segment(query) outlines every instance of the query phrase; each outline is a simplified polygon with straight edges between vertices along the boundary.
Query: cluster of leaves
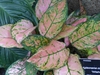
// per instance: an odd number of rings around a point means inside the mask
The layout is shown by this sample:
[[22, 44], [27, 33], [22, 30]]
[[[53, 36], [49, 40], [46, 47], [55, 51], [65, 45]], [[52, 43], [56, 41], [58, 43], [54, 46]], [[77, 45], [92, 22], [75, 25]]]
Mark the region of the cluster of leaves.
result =
[[[100, 54], [98, 50], [96, 49], [97, 45], [99, 48], [99, 41], [100, 43], [99, 36], [100, 35], [99, 28], [100, 23], [99, 19], [93, 20], [97, 17], [92, 18], [84, 17], [76, 17], [71, 14], [70, 16], [67, 15], [68, 11], [67, 3], [66, 0], [38, 0], [38, 1], [35, 8], [36, 14], [36, 16], [35, 18], [35, 13], [34, 15], [32, 8], [28, 9], [27, 7], [31, 5], [31, 0], [19, 1], [17, 1], [13, 0], [14, 3], [19, 5], [19, 4], [23, 7], [21, 11], [21, 16], [19, 11], [18, 13], [18, 10], [15, 11], [17, 12], [16, 14], [14, 10], [12, 13], [8, 13], [13, 16], [15, 16], [13, 17], [5, 15], [8, 17], [9, 21], [9, 22], [6, 23], [12, 23], [10, 24], [3, 23], [3, 21], [0, 22], [3, 24], [7, 24], [5, 25], [0, 27], [0, 45], [1, 47], [5, 47], [0, 50], [1, 51], [1, 55], [4, 55], [3, 51], [7, 51], [5, 48], [9, 49], [8, 51], [13, 51], [14, 50], [21, 54], [19, 55], [22, 55], [22, 53], [18, 51], [26, 52], [24, 51], [19, 49], [24, 49], [28, 50], [25, 55], [29, 56], [27, 57], [26, 57], [23, 59], [22, 60], [23, 57], [19, 60], [15, 62], [7, 69], [6, 74], [7, 75], [37, 75], [37, 71], [39, 70], [41, 71], [45, 71], [44, 75], [84, 75], [84, 73], [83, 69], [79, 60], [79, 55], [83, 57], [94, 58], [92, 57], [99, 58]], [[72, 54], [70, 49], [65, 47], [69, 45], [70, 42], [73, 46], [77, 48], [77, 50], [75, 50], [74, 54]], [[1, 8], [7, 1], [5, 0], [6, 1], [1, 0]], [[38, 28], [39, 33], [38, 35], [35, 31], [36, 28]], [[5, 60], [2, 56], [0, 60], [1, 61], [5, 61], [6, 59]], [[12, 49], [13, 47], [17, 47], [18, 49], [19, 50]], [[8, 5], [13, 1], [8, 0]], [[63, 38], [64, 38], [65, 41], [58, 41]], [[37, 26], [33, 26], [33, 24], [38, 24], [38, 25]], [[36, 18], [37, 17], [39, 21], [39, 23], [37, 23], [37, 19]], [[11, 54], [12, 58], [14, 56], [14, 52], [12, 56]], [[22, 11], [23, 13], [25, 15], [22, 15]], [[17, 20], [21, 20], [17, 22], [16, 23]], [[14, 17], [16, 16], [19, 18]], [[11, 8], [8, 9], [11, 10]], [[5, 34], [2, 33], [5, 32]], [[29, 15], [26, 14], [28, 13]], [[13, 20], [10, 19], [12, 18]], [[66, 21], [67, 19], [67, 23]], [[31, 55], [30, 53], [31, 51]]]

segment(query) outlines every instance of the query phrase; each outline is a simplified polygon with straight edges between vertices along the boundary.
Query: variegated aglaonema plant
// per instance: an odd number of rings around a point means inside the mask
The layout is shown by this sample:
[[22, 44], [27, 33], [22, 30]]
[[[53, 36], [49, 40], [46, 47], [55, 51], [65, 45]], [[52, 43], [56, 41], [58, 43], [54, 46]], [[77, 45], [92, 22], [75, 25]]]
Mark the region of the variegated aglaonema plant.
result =
[[[97, 51], [96, 47], [99, 45], [100, 41], [100, 21], [96, 21], [93, 19], [89, 19], [86, 17], [79, 18], [77, 17], [69, 16], [67, 15], [68, 11], [68, 8], [66, 0], [38, 0], [36, 7], [36, 15], [39, 20], [39, 25], [37, 26], [35, 26], [28, 20], [23, 19], [14, 24], [8, 24], [0, 27], [0, 45], [1, 47], [10, 48], [16, 47], [19, 48], [23, 48], [30, 51], [29, 52], [28, 57], [24, 59], [20, 59], [12, 64], [7, 70], [6, 73], [6, 75], [37, 75], [37, 71], [40, 70], [40, 71], [44, 71], [44, 75], [85, 75], [84, 72], [84, 71], [79, 60], [80, 56], [85, 56], [89, 58], [96, 58], [96, 57], [100, 58], [99, 51]], [[76, 53], [75, 51], [73, 55], [70, 49], [67, 47], [65, 47], [69, 45], [69, 43], [73, 44], [71, 45], [77, 48]], [[35, 31], [38, 27], [39, 34], [38, 35]], [[64, 41], [58, 41], [63, 38], [64, 38]], [[4, 33], [5, 31], [5, 35]]]

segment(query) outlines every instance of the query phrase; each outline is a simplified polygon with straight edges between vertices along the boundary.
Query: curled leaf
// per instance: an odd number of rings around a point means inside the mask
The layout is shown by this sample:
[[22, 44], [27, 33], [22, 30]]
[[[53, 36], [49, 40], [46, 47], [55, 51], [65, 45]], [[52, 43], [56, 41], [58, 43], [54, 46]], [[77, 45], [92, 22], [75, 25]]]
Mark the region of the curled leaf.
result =
[[11, 30], [12, 36], [18, 43], [21, 43], [23, 39], [24, 39], [33, 32], [33, 30], [37, 27], [33, 27], [33, 25], [30, 21], [22, 19], [23, 20], [18, 21], [15, 25], [16, 26], [13, 26]]
[[1, 26], [0, 29], [0, 46], [3, 47], [10, 48], [15, 47], [22, 48], [22, 46], [15, 41], [12, 37], [10, 31], [13, 25], [12, 24], [8, 24], [8, 25]]
[[77, 25], [82, 23], [85, 22], [86, 22], [87, 18], [80, 18], [80, 19], [76, 21], [71, 25], [73, 26], [77, 26]]
[[68, 59], [69, 53], [69, 49], [67, 49], [65, 48], [65, 44], [64, 43], [53, 40], [52, 40], [50, 44], [47, 46], [45, 46], [39, 49], [39, 51], [30, 58], [29, 57], [28, 62], [33, 63], [37, 68], [38, 69], [42, 71], [47, 70], [54, 69], [55, 68], [56, 69], [61, 67], [65, 65], [65, 64]]
[[55, 4], [55, 5], [48, 9], [41, 19], [39, 23], [39, 31], [41, 35], [49, 38], [54, 38], [62, 29], [63, 23], [65, 22], [67, 15], [67, 11], [66, 0], [62, 0], [58, 2]]
[[84, 75], [84, 72], [80, 62], [77, 55], [75, 55], [71, 54], [69, 58], [68, 63], [67, 65], [58, 69], [55, 69], [54, 71], [54, 75]]

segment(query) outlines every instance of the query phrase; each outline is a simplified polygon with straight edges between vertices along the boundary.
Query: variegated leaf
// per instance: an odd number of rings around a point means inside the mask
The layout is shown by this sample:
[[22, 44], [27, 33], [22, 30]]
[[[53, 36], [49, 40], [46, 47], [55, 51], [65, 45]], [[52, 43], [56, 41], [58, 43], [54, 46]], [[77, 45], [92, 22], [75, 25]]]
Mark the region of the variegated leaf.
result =
[[37, 4], [36, 5], [35, 12], [36, 10], [36, 16], [38, 17], [39, 21], [48, 9], [59, 1], [61, 0], [38, 0]]
[[78, 28], [74, 26], [64, 25], [61, 31], [54, 39], [58, 40], [62, 38], [68, 37], [73, 31], [77, 29]]
[[79, 19], [72, 24], [72, 26], [77, 26], [77, 25], [87, 21], [87, 18], [81, 18]]
[[86, 22], [79, 25], [78, 24], [78, 28], [71, 34], [69, 38], [73, 46], [74, 46], [78, 49], [92, 48], [93, 48], [99, 45], [100, 43], [100, 21], [99, 21], [90, 20]]
[[22, 20], [19, 21], [13, 26], [11, 30], [12, 36], [18, 43], [21, 43], [22, 40], [26, 38], [26, 37], [32, 33], [32, 31], [37, 27], [33, 27], [33, 25], [30, 21], [22, 19]]
[[55, 5], [48, 9], [41, 19], [39, 23], [39, 30], [40, 34], [49, 38], [54, 38], [62, 29], [63, 24], [65, 21], [67, 16], [67, 12], [68, 8], [67, 10], [66, 0], [60, 0], [60, 1], [55, 4]]
[[49, 71], [45, 71], [43, 75], [54, 75], [52, 70], [47, 70]]
[[100, 53], [100, 45], [98, 45], [97, 48]]
[[[26, 63], [26, 60], [23, 60], [21, 59], [17, 61], [12, 64], [7, 70], [5, 75], [37, 75], [37, 71], [35, 67], [31, 64], [30, 65], [27, 61]], [[29, 70], [30, 70], [30, 71], [29, 72]]]
[[75, 53], [75, 55], [71, 54], [68, 61], [68, 64], [65, 64], [67, 65], [58, 69], [55, 69], [54, 71], [54, 75], [85, 75], [82, 67], [78, 57]]
[[88, 59], [96, 59], [100, 60], [100, 53], [97, 53], [93, 54], [89, 56], [88, 55]]
[[53, 40], [52, 40], [50, 44], [47, 46], [45, 46], [39, 49], [39, 51], [30, 58], [29, 57], [28, 62], [33, 63], [37, 68], [38, 69], [42, 71], [47, 70], [54, 69], [55, 68], [56, 69], [61, 67], [64, 66], [68, 59], [69, 55], [69, 49], [67, 49], [65, 48], [65, 44], [64, 43]]
[[15, 41], [12, 37], [10, 31], [13, 25], [11, 24], [6, 24], [8, 25], [4, 25], [0, 27], [0, 46], [3, 47], [10, 48], [15, 47], [22, 48], [22, 46]]
[[43, 46], [48, 45], [50, 41], [51, 40], [43, 36], [39, 35], [31, 35], [29, 36], [22, 41], [22, 43], [21, 43], [26, 50], [30, 50], [33, 54], [37, 52], [35, 51], [39, 51], [37, 50]]

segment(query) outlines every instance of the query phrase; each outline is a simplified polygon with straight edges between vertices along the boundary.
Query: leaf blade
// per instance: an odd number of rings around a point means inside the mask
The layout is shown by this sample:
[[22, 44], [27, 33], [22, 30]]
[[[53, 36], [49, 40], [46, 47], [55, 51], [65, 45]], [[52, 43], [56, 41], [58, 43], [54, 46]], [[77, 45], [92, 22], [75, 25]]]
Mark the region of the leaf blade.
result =
[[23, 49], [15, 48], [4, 48], [0, 47], [0, 64], [5, 68], [6, 68], [14, 62], [19, 59], [23, 59], [22, 58], [26, 57], [26, 56], [28, 53], [28, 51]]
[[99, 26], [100, 21], [89, 20], [88, 22], [87, 20], [87, 22], [80, 25], [79, 26], [76, 30], [76, 31], [71, 34], [71, 36], [69, 36], [69, 38], [73, 46], [74, 45], [76, 48], [81, 49], [89, 48], [93, 48], [97, 46], [98, 46], [100, 39], [99, 38], [100, 32], [99, 34], [100, 27], [99, 29], [100, 24]]
[[31, 21], [34, 25], [37, 25], [38, 23], [37, 19], [34, 12], [32, 8], [26, 0], [22, 1], [24, 0], [19, 0], [21, 1], [17, 0], [19, 1], [13, 0], [14, 1], [10, 0], [9, 1], [7, 0], [0, 0], [0, 14], [1, 12], [0, 17], [0, 25], [9, 24], [13, 24], [19, 20], [22, 19], [27, 19]]
[[[79, 60], [77, 55], [75, 55], [71, 54], [68, 61], [67, 65], [58, 69], [55, 69], [54, 71], [54, 75], [84, 75], [84, 72]], [[77, 68], [76, 69], [76, 67], [77, 67]]]
[[60, 1], [56, 4], [53, 6], [47, 11], [46, 12], [41, 19], [39, 23], [39, 30], [40, 34], [49, 38], [54, 38], [61, 30], [64, 22], [65, 22], [67, 15], [67, 11], [66, 0], [62, 0]]
[[[34, 68], [34, 66], [26, 62], [25, 58], [23, 61], [22, 59], [18, 60], [15, 62], [7, 70], [5, 75], [37, 75], [37, 70]], [[29, 69], [30, 71], [28, 71]], [[30, 67], [30, 68], [29, 68]], [[30, 69], [31, 69], [31, 70]]]
[[50, 41], [52, 42], [47, 46], [43, 46], [45, 47], [40, 48], [38, 52], [30, 58], [29, 57], [28, 62], [35, 64], [35, 65], [37, 68], [38, 69], [42, 71], [46, 70], [55, 69], [53, 68], [58, 68], [64, 65], [68, 58], [69, 54], [69, 49], [67, 49], [65, 48], [65, 44], [64, 43], [53, 40], [54, 41]]

